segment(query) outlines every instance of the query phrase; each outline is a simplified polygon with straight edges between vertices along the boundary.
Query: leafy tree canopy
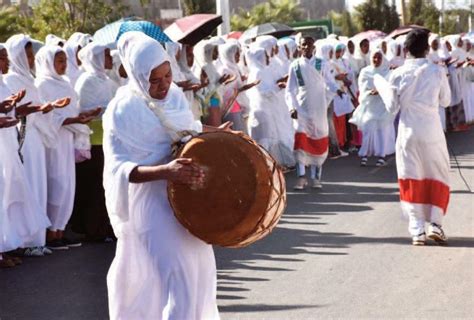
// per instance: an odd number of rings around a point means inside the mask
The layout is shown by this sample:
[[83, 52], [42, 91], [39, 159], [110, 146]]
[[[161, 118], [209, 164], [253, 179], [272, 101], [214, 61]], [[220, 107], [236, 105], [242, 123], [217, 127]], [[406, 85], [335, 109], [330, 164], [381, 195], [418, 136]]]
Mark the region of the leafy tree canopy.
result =
[[252, 27], [269, 22], [276, 22], [286, 24], [296, 21], [301, 20], [302, 12], [295, 0], [269, 0], [268, 2], [262, 3], [255, 6], [249, 11], [241, 9], [239, 10], [238, 14], [231, 16], [231, 29], [234, 30], [244, 31]]
[[368, 0], [363, 3], [355, 7], [355, 14], [356, 20], [361, 30], [379, 30], [388, 33], [400, 26], [400, 21], [395, 6], [389, 6], [385, 0]]

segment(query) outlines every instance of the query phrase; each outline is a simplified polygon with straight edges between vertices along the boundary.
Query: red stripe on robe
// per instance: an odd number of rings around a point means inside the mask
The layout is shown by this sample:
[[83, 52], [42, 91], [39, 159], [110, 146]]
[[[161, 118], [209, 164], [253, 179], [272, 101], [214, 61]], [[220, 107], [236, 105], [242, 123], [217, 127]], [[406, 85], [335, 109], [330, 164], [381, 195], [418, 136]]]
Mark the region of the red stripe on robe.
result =
[[346, 141], [346, 115], [336, 116], [334, 113], [333, 120], [338, 140], [339, 146], [342, 147], [345, 145]]
[[294, 150], [301, 150], [309, 154], [317, 156], [321, 155], [327, 152], [329, 144], [329, 139], [327, 136], [323, 138], [319, 139], [313, 139], [309, 137], [304, 133], [300, 132], [296, 132], [295, 137]]
[[431, 179], [415, 180], [417, 179], [399, 179], [400, 195], [401, 202], [402, 201], [413, 203], [426, 204], [433, 205], [439, 207], [446, 213], [450, 195], [450, 191], [449, 186], [439, 181]]

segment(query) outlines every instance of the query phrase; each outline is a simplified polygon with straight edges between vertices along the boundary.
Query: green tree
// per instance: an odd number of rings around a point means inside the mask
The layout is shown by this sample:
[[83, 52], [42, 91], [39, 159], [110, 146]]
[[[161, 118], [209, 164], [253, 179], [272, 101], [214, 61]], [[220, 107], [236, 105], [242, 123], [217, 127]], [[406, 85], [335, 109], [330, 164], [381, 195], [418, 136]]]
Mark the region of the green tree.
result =
[[301, 20], [302, 12], [295, 0], [269, 0], [268, 2], [262, 3], [255, 6], [249, 11], [241, 9], [239, 10], [238, 14], [231, 16], [231, 26], [232, 30], [238, 30], [243, 31], [254, 26], [269, 22], [276, 22], [285, 24], [296, 21]]
[[22, 28], [19, 22], [20, 14], [19, 10], [17, 6], [13, 6], [9, 7], [4, 7], [0, 8], [0, 42], [5, 42], [9, 37], [22, 31]]
[[408, 13], [408, 24], [415, 24], [422, 25], [423, 23], [423, 10], [425, 6], [425, 1], [423, 0], [410, 0], [409, 2], [407, 15]]
[[469, 31], [469, 21], [471, 10], [459, 9], [455, 9], [453, 10], [446, 10], [444, 17], [444, 26], [442, 30], [443, 35], [451, 34], [455, 34]]
[[355, 15], [361, 30], [380, 30], [387, 33], [398, 27], [400, 23], [397, 11], [395, 6], [389, 6], [385, 0], [366, 0], [365, 2], [355, 7]]
[[333, 22], [334, 25], [340, 29], [340, 31], [341, 35], [350, 37], [358, 33], [359, 31], [357, 25], [354, 20], [350, 12], [349, 12], [345, 10], [344, 11], [340, 13], [333, 11], [329, 12], [329, 17]]
[[47, 34], [51, 33], [66, 38], [76, 31], [94, 34], [93, 33], [98, 29], [105, 25], [118, 19], [122, 16], [127, 7], [122, 4], [121, 0], [114, 0], [110, 3], [103, 0], [40, 0], [32, 9], [32, 16], [26, 17], [22, 20], [23, 29], [36, 39], [42, 40]]
[[182, 2], [184, 7], [184, 11], [185, 15], [190, 15], [200, 13], [215, 13], [216, 11], [216, 5], [215, 7], [216, 2], [213, 0], [183, 0]]
[[434, 32], [439, 32], [439, 22], [440, 12], [431, 0], [410, 0], [408, 8], [408, 24], [415, 24], [423, 26]]

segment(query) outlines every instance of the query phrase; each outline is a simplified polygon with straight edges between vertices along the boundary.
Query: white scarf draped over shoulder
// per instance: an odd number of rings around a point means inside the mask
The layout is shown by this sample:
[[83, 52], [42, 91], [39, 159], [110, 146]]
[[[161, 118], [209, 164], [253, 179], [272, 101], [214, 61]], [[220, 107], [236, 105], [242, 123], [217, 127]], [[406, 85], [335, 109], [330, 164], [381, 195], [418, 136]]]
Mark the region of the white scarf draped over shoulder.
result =
[[104, 139], [103, 145], [105, 158], [104, 175], [104, 185], [108, 212], [115, 230], [120, 230], [123, 223], [129, 220], [128, 190], [130, 185], [129, 176], [134, 168], [141, 165], [154, 165], [167, 163], [171, 158], [171, 145], [178, 136], [178, 131], [189, 130], [202, 131], [202, 124], [195, 120], [183, 92], [176, 86], [172, 84], [165, 99], [161, 100], [153, 99], [149, 93], [150, 86], [149, 79], [152, 70], [166, 62], [170, 59], [161, 45], [155, 40], [139, 32], [128, 32], [118, 41], [118, 50], [125, 69], [129, 77], [129, 83], [119, 89], [115, 97], [110, 103], [103, 117]]
[[114, 97], [116, 87], [113, 82], [106, 74], [105, 65], [105, 51], [108, 47], [93, 43], [89, 43], [84, 48], [79, 51], [79, 58], [82, 62], [82, 66], [85, 71], [78, 79], [75, 85], [75, 89], [79, 97], [79, 104], [81, 111], [85, 111], [100, 107], [105, 108], [110, 101]]
[[[59, 131], [63, 126], [63, 122], [68, 118], [75, 117], [79, 115], [78, 97], [71, 84], [64, 76], [57, 74], [54, 65], [55, 55], [61, 52], [66, 53], [60, 46], [46, 45], [39, 50], [35, 58], [37, 77], [34, 83], [38, 89], [39, 98], [43, 103], [67, 97], [71, 99], [70, 104], [64, 108], [56, 109], [52, 111], [50, 125], [54, 135], [57, 137]], [[87, 125], [79, 124], [71, 124], [63, 127], [67, 130], [71, 131], [74, 135], [74, 144], [76, 149], [81, 150], [90, 150], [90, 140], [89, 138], [91, 131]]]
[[[29, 36], [22, 34], [18, 34], [11, 37], [6, 41], [5, 46], [7, 49], [10, 65], [10, 69], [5, 78], [5, 82], [8, 88], [14, 93], [24, 89], [27, 91], [23, 102], [32, 102], [33, 105], [41, 103], [37, 89], [35, 85], [35, 80], [31, 71], [25, 49], [25, 46], [33, 41]], [[46, 114], [34, 113], [27, 116], [28, 125], [33, 126], [40, 132], [40, 136], [43, 142], [47, 146], [54, 145], [55, 137], [49, 127], [50, 125], [50, 114]]]

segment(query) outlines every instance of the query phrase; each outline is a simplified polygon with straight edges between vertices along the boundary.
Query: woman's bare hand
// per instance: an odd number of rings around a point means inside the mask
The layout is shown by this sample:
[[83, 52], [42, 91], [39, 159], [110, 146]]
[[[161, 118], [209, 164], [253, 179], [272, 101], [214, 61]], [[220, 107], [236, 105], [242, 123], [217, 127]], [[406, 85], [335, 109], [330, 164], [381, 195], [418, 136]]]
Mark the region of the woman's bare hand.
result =
[[15, 113], [17, 117], [24, 117], [29, 115], [33, 113], [41, 111], [41, 106], [33, 105], [32, 106], [30, 101], [26, 103], [16, 107], [15, 109]]
[[239, 89], [239, 92], [242, 92], [250, 89], [259, 84], [260, 84], [261, 81], [260, 80], [256, 80], [243, 86]]
[[58, 99], [55, 101], [51, 103], [54, 107], [55, 108], [63, 108], [70, 104], [71, 100], [69, 97], [63, 97], [65, 98]]
[[20, 121], [16, 119], [11, 117], [0, 117], [0, 128], [5, 128], [12, 127], [18, 124], [19, 122]]
[[203, 169], [193, 162], [193, 160], [189, 158], [178, 158], [168, 163], [165, 167], [165, 175], [166, 179], [175, 183], [182, 184], [190, 185], [199, 187], [203, 185], [205, 181], [205, 173]]

